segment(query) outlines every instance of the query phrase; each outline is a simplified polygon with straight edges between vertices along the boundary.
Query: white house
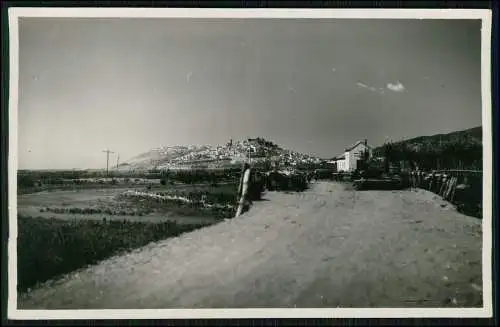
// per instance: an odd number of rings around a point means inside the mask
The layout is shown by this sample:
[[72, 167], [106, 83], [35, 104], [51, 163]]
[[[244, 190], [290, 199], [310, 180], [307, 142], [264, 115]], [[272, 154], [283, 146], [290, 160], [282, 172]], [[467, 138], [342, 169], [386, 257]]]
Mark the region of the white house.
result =
[[352, 171], [356, 170], [358, 166], [359, 160], [361, 160], [363, 155], [367, 150], [368, 154], [368, 158], [372, 156], [372, 147], [368, 145], [366, 140], [360, 141], [345, 149], [345, 153], [337, 157], [332, 161], [336, 163], [337, 171]]

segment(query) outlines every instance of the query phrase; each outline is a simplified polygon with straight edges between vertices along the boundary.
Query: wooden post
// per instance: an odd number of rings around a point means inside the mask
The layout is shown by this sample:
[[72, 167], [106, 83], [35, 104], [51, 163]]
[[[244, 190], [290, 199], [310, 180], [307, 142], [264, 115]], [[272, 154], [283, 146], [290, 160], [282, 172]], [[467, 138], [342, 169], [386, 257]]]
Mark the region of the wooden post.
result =
[[457, 177], [453, 177], [451, 183], [447, 197], [450, 202], [451, 202], [452, 194], [456, 185]]
[[457, 185], [458, 185], [458, 177], [455, 177], [450, 197], [450, 202], [453, 203], [454, 198]]
[[451, 202], [452, 202], [454, 190], [455, 190], [457, 177], [453, 177], [448, 196], [448, 201]]
[[448, 197], [451, 191], [452, 181], [455, 178], [453, 177], [449, 178], [448, 179], [446, 185], [446, 187], [444, 193], [444, 199], [448, 200]]
[[455, 176], [452, 176], [450, 180], [450, 186], [448, 188], [448, 192], [446, 194], [446, 199], [449, 200], [450, 200], [451, 194], [451, 190], [453, 189], [453, 185], [455, 182]]
[[236, 217], [240, 216], [243, 212], [243, 210], [248, 198], [249, 180], [250, 179], [251, 169], [249, 168], [247, 169], [246, 169], [243, 175], [242, 184], [242, 189], [236, 214]]
[[238, 198], [242, 196], [241, 195], [243, 184], [243, 180], [246, 167], [245, 162], [242, 166], [241, 172], [239, 185], [238, 190]]
[[441, 177], [440, 175], [436, 173], [434, 177], [435, 185], [433, 187], [432, 192], [434, 193], [438, 193], [439, 191], [440, 185], [440, 181]]
[[432, 188], [434, 185], [433, 186], [434, 182], [434, 174], [432, 171], [430, 177], [429, 181], [429, 185], [428, 187], [429, 191], [432, 191]]
[[447, 174], [446, 180], [445, 187], [443, 191], [443, 196], [446, 200], [447, 195], [447, 191], [448, 192], [451, 180], [451, 176], [448, 176]]
[[444, 181], [443, 186], [441, 193], [441, 197], [442, 195], [443, 199], [445, 199], [447, 190], [448, 188], [450, 178], [446, 175], [446, 177]]
[[443, 199], [445, 199], [446, 201], [447, 192], [449, 188], [451, 178], [447, 177], [443, 190], [442, 195]]
[[443, 192], [446, 182], [446, 175], [444, 175], [440, 177], [440, 186], [438, 192], [438, 194], [442, 196]]

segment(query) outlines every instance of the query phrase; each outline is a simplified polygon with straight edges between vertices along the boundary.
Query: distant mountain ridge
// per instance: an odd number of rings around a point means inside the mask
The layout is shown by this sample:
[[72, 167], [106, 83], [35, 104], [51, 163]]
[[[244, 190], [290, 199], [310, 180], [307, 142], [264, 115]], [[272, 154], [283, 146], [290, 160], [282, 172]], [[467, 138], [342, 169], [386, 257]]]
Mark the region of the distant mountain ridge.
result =
[[462, 168], [481, 169], [482, 165], [482, 127], [480, 126], [464, 130], [443, 134], [438, 134], [427, 136], [421, 136], [406, 140], [384, 144], [374, 149], [375, 156], [387, 156], [388, 152], [394, 161], [404, 160], [414, 162], [419, 166], [429, 169], [451, 169]]
[[322, 160], [313, 156], [286, 149], [270, 141], [259, 137], [255, 138], [250, 138], [240, 141], [236, 141], [230, 140], [227, 144], [214, 146], [208, 145], [190, 145], [168, 146], [153, 149], [138, 155], [119, 165], [119, 170], [132, 170], [166, 169], [169, 168], [199, 166], [222, 167], [241, 163], [250, 158], [252, 162], [265, 161], [269, 160], [283, 164], [295, 165], [301, 163], [318, 162]]
[[[482, 145], [482, 126], [476, 127], [464, 130], [447, 133], [443, 133], [426, 136], [421, 136], [392, 143], [395, 145], [404, 145], [416, 151], [423, 150], [430, 150], [431, 148], [438, 149], [448, 146], [449, 144], [466, 145]], [[374, 149], [379, 152], [383, 146], [380, 146]]]
[[413, 138], [405, 141], [408, 143], [431, 142], [438, 142], [436, 143], [442, 142], [463, 141], [467, 141], [473, 143], [482, 143], [482, 126], [476, 127], [464, 130], [447, 133], [443, 134], [443, 133], [426, 136], [422, 136]]

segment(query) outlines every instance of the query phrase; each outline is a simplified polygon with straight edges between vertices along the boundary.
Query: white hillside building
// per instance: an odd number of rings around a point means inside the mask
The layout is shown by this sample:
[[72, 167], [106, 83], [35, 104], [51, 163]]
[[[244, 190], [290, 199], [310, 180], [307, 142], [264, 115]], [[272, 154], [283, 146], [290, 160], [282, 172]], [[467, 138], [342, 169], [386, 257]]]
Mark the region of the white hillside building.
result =
[[360, 141], [345, 149], [345, 153], [337, 157], [330, 162], [336, 163], [337, 171], [351, 172], [357, 169], [359, 161], [363, 158], [363, 153], [367, 150], [369, 159], [372, 155], [372, 148], [368, 145], [366, 140]]

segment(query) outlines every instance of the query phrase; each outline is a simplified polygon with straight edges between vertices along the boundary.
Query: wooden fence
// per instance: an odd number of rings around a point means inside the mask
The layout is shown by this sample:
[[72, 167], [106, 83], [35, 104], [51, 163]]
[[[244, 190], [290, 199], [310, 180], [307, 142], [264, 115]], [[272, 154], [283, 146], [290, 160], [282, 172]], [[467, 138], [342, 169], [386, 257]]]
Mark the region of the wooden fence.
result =
[[439, 171], [426, 172], [420, 171], [410, 171], [408, 183], [411, 188], [420, 188], [428, 190], [439, 195], [444, 199], [458, 206], [458, 208], [467, 213], [476, 216], [481, 216], [482, 200], [482, 171], [474, 170], [444, 170]]

